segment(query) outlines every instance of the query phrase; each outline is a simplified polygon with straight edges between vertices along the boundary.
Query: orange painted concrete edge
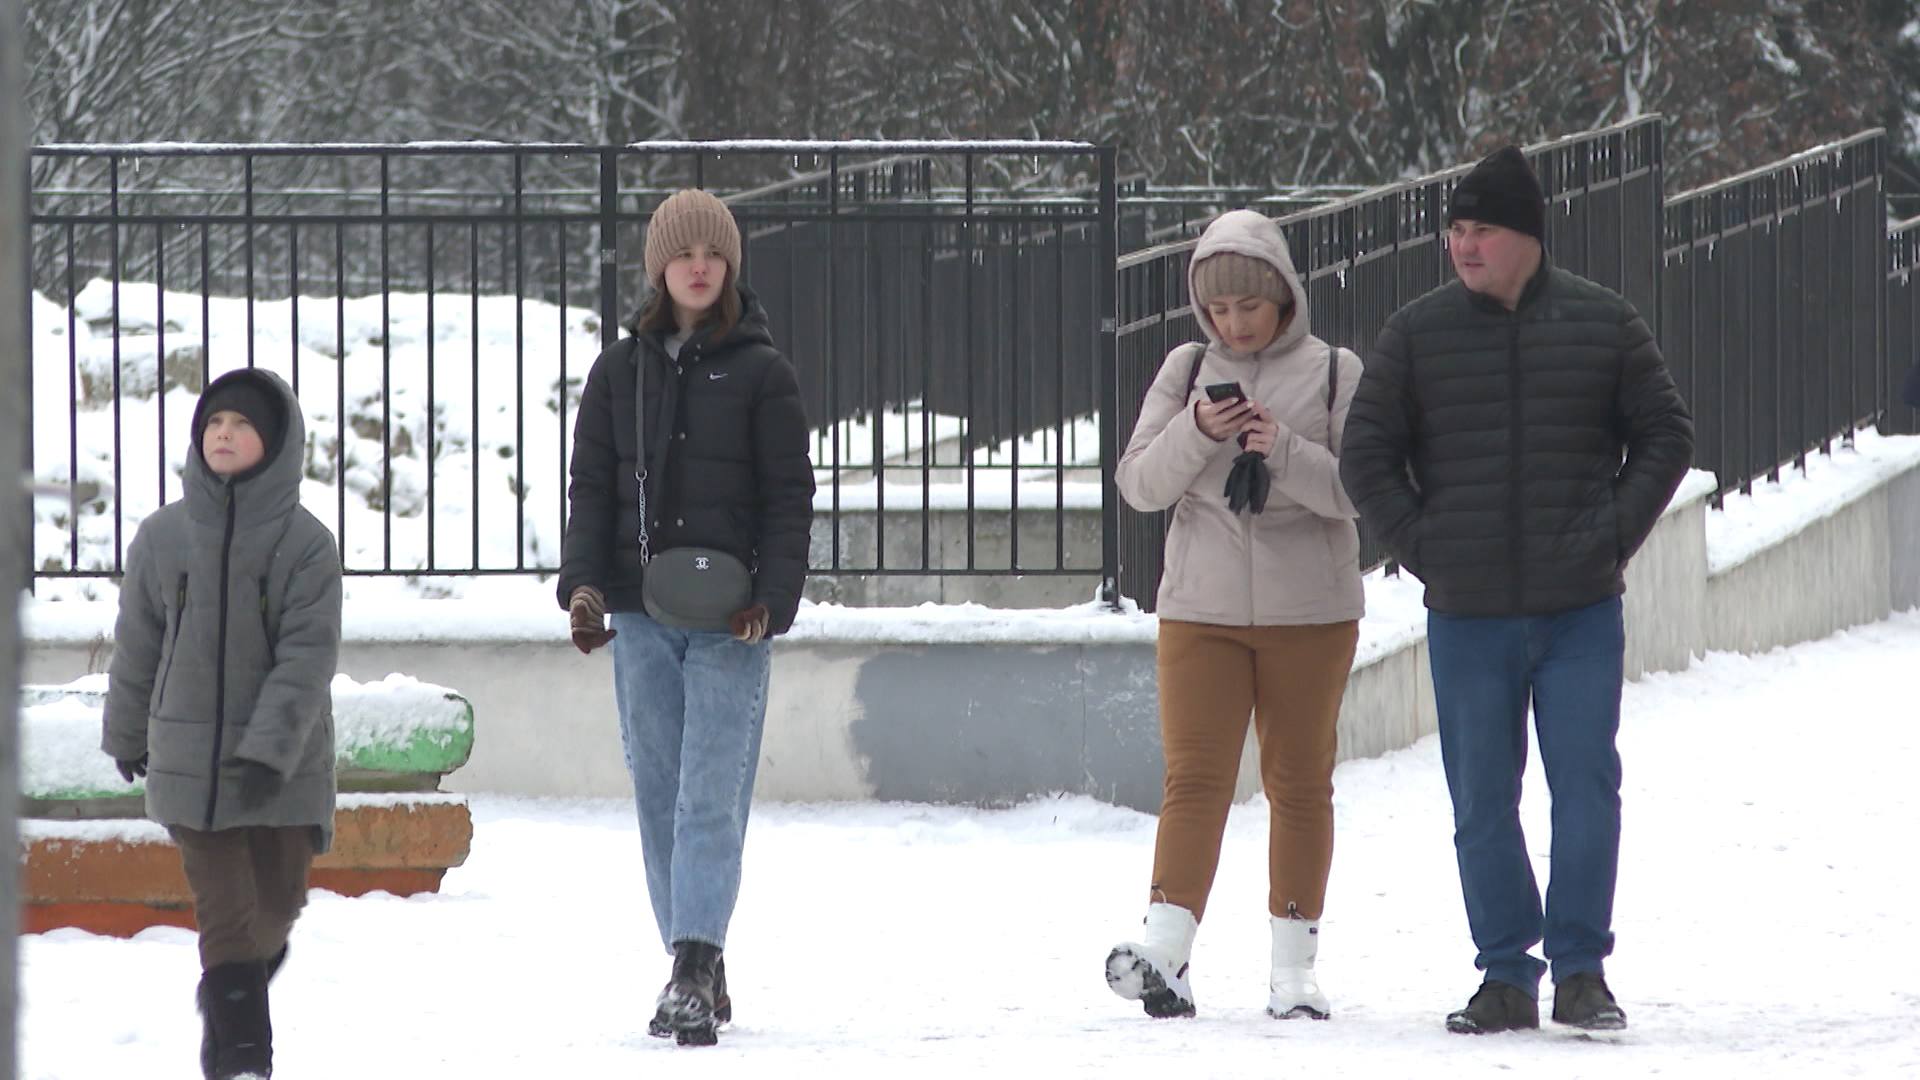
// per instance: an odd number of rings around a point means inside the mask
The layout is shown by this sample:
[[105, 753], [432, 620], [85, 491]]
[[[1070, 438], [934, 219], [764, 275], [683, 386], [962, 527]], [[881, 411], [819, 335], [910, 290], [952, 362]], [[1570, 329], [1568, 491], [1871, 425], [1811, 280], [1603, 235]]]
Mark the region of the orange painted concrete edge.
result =
[[[36, 934], [69, 927], [107, 936], [130, 937], [153, 926], [172, 926], [195, 930], [196, 925], [190, 903], [107, 901], [28, 903], [22, 908], [20, 933]], [[310, 875], [309, 888], [323, 889], [354, 898], [375, 891], [386, 891], [398, 897], [437, 892], [445, 873], [444, 869], [315, 870]]]
[[[191, 896], [180, 866], [177, 850], [169, 841], [88, 840], [57, 837], [22, 838], [22, 894], [29, 903], [147, 903], [176, 906], [190, 902]], [[314, 874], [418, 871], [432, 875], [434, 889], [446, 868], [463, 864], [470, 849], [472, 826], [469, 810], [459, 803], [344, 808], [337, 813], [335, 849], [315, 861]], [[423, 878], [400, 873], [391, 880], [412, 891], [421, 891]]]

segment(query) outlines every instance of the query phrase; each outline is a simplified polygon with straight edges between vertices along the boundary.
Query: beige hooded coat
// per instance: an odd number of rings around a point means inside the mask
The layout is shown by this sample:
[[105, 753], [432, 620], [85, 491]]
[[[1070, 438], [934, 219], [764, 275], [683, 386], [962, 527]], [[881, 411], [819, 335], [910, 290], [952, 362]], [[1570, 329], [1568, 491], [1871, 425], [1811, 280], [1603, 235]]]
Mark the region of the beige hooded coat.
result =
[[[1363, 367], [1353, 352], [1339, 349], [1339, 376], [1331, 410], [1328, 403], [1328, 344], [1311, 335], [1304, 291], [1279, 228], [1260, 213], [1242, 210], [1223, 215], [1205, 231], [1193, 255], [1193, 264], [1222, 251], [1260, 258], [1276, 267], [1294, 295], [1293, 315], [1270, 346], [1246, 357], [1227, 349], [1203, 309], [1195, 313], [1207, 340], [1199, 376], [1187, 391], [1195, 345], [1184, 345], [1170, 352], [1145, 398], [1139, 418], [1115, 475], [1118, 490], [1130, 505], [1144, 513], [1172, 508], [1157, 607], [1162, 618], [1229, 626], [1328, 624], [1358, 619], [1364, 612], [1354, 508], [1341, 483], [1337, 455], [1347, 413]], [[1199, 429], [1193, 411], [1208, 384], [1237, 381], [1252, 400], [1266, 406], [1282, 429], [1267, 462], [1273, 485], [1264, 513], [1230, 512], [1223, 492], [1239, 448], [1235, 440], [1215, 442]]]

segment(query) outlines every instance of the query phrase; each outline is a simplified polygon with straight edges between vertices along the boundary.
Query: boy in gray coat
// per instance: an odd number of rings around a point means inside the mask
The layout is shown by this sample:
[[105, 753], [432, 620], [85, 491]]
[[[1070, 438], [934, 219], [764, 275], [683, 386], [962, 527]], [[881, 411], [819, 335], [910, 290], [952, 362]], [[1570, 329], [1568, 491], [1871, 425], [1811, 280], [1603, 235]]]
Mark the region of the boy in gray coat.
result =
[[223, 375], [206, 389], [195, 412], [181, 498], [146, 518], [128, 549], [101, 744], [129, 781], [145, 775], [147, 816], [166, 826], [179, 847], [194, 903], [203, 973], [197, 999], [204, 1021], [201, 1066], [208, 1080], [271, 1076], [272, 1065], [268, 983], [285, 956], [289, 931], [305, 901], [308, 869], [332, 838], [335, 785], [330, 683], [335, 673], [341, 622], [341, 566], [335, 540], [323, 524], [299, 504], [305, 428], [298, 402], [285, 382], [269, 372], [251, 368]]

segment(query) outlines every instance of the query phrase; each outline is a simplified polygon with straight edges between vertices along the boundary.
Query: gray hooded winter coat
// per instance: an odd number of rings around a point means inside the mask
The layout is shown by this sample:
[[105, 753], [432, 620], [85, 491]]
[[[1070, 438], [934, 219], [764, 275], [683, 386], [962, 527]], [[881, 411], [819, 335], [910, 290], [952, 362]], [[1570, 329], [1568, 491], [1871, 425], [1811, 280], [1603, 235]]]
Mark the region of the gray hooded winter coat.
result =
[[[223, 375], [204, 392], [191, 430], [204, 430], [203, 407], [228, 380], [253, 379], [286, 404], [285, 430], [257, 467], [231, 483], [208, 468], [196, 439], [187, 456], [184, 496], [146, 518], [129, 548], [116, 628], [102, 748], [119, 761], [150, 755], [146, 794], [148, 816], [159, 823], [209, 831], [249, 826], [315, 826], [318, 851], [330, 847], [334, 812], [335, 756], [330, 687], [336, 669], [341, 623], [341, 565], [333, 535], [299, 503], [305, 433], [299, 404], [285, 382], [269, 372], [253, 368]], [[221, 764], [236, 757], [269, 765], [286, 781], [277, 798], [244, 813], [234, 799], [238, 769]]]

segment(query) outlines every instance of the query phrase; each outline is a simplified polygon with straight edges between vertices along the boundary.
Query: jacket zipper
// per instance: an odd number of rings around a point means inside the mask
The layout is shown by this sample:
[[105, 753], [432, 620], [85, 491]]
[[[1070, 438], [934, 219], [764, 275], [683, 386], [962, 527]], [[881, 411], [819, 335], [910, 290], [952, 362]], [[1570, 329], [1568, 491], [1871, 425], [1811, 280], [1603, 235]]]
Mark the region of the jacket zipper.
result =
[[230, 554], [235, 524], [235, 508], [232, 488], [228, 484], [225, 495], [226, 517], [221, 551], [215, 684], [216, 693], [214, 727], [209, 775], [210, 779], [205, 824], [205, 831], [213, 831], [219, 787], [219, 769], [224, 730], [224, 701], [227, 645], [227, 628], [230, 598]]
[[1526, 591], [1524, 555], [1522, 463], [1523, 459], [1523, 382], [1518, 341], [1519, 316], [1516, 309], [1508, 313], [1510, 443], [1509, 458], [1509, 555], [1512, 572], [1510, 577], [1513, 614], [1524, 614], [1523, 602]]
[[168, 644], [166, 664], [161, 674], [158, 690], [154, 696], [155, 709], [164, 704], [164, 690], [169, 678], [172, 664], [177, 653], [178, 641], [183, 623], [188, 587], [188, 574], [183, 572], [179, 577], [173, 627]]

